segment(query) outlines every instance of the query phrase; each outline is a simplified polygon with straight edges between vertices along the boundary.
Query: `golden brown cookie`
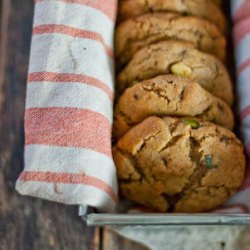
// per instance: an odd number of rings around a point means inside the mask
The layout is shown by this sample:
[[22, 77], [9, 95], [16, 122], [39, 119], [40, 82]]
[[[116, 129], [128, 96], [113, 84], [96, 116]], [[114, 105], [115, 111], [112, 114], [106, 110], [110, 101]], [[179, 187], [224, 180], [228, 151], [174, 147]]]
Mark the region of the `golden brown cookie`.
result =
[[147, 14], [127, 20], [117, 26], [115, 38], [115, 52], [118, 68], [126, 64], [138, 50], [150, 44], [160, 41], [172, 39], [187, 41], [195, 45], [200, 50], [217, 56], [220, 60], [224, 60], [225, 56], [225, 52], [226, 40], [217, 27], [206, 20], [191, 16], [181, 16], [177, 14], [169, 13], [155, 13], [153, 14]]
[[197, 117], [205, 121], [209, 121], [223, 126], [229, 129], [232, 129], [234, 125], [234, 118], [231, 110], [226, 103], [215, 97], [205, 90], [198, 84], [194, 81], [190, 80], [186, 78], [173, 75], [162, 75], [155, 78], [138, 83], [127, 89], [119, 99], [115, 108], [114, 119], [113, 134], [114, 138], [118, 138], [125, 134], [131, 127], [148, 117], [153, 115], [158, 116], [176, 116], [180, 117], [187, 116]]
[[196, 120], [186, 121], [182, 119], [150, 117], [134, 127], [130, 130], [121, 138], [113, 149], [113, 154], [118, 174], [120, 193], [124, 196], [136, 202], [163, 212], [167, 211], [172, 212], [205, 212], [215, 208], [223, 203], [231, 196], [235, 193], [243, 181], [245, 168], [245, 159], [241, 143], [231, 131], [227, 129], [208, 122], [201, 122]]
[[122, 0], [119, 1], [118, 14], [118, 20], [120, 21], [128, 19], [132, 17], [154, 12], [162, 12], [167, 11], [181, 13], [180, 14], [197, 16], [208, 20], [213, 23], [223, 32], [225, 31], [225, 18], [221, 10], [215, 3], [210, 0], [182, 0], [184, 1], [176, 0]]
[[223, 100], [231, 106], [233, 100], [232, 85], [227, 71], [222, 63], [214, 57], [208, 54], [201, 52], [194, 48], [194, 46], [183, 42], [170, 40], [172, 41], [161, 42], [146, 47], [137, 52], [133, 58], [123, 71], [119, 75], [117, 79], [117, 92], [120, 93], [126, 88], [133, 85], [137, 82], [151, 78], [161, 74], [167, 74], [171, 73], [177, 75], [184, 76], [199, 83], [202, 87], [215, 96]]
[[212, 0], [212, 3], [213, 1], [216, 5], [221, 6], [221, 0]]

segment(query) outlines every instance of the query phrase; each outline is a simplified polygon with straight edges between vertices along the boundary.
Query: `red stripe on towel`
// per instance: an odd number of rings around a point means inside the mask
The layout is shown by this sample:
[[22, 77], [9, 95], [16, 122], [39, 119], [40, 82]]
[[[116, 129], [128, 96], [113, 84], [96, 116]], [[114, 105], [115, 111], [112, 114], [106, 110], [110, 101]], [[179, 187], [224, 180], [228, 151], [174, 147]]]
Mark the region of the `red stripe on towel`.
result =
[[237, 74], [239, 74], [245, 70], [246, 68], [250, 67], [250, 59], [247, 60], [239, 65]]
[[96, 112], [90, 110], [74, 108], [64, 108], [31, 108], [26, 110], [25, 115], [25, 141], [26, 145], [37, 144], [45, 145], [84, 148], [99, 152], [104, 154], [111, 158], [112, 157], [111, 150], [111, 124], [104, 116]]
[[250, 115], [250, 105], [247, 106], [247, 107], [242, 110], [240, 114], [241, 116], [241, 120], [245, 119], [246, 117]]
[[234, 31], [234, 35], [236, 46], [246, 35], [250, 34], [250, 18], [246, 19], [244, 19], [244, 20], [235, 25]]
[[238, 21], [242, 19], [250, 16], [250, 2], [249, 0], [245, 0], [243, 4], [238, 8], [235, 14], [234, 19], [236, 21]]
[[92, 77], [82, 74], [64, 73], [48, 72], [33, 72], [35, 73], [30, 73], [28, 76], [28, 82], [37, 82], [41, 81], [41, 82], [45, 81], [50, 82], [61, 82], [65, 83], [66, 82], [70, 82], [81, 83], [89, 85], [94, 86], [104, 91], [108, 95], [111, 100], [113, 100], [113, 92], [106, 84], [99, 80], [93, 77]]
[[96, 32], [85, 30], [80, 29], [64, 25], [50, 24], [46, 24], [42, 25], [36, 26], [33, 28], [33, 35], [36, 35], [48, 33], [55, 33], [67, 35], [75, 37], [88, 39], [97, 41], [101, 44], [102, 44], [105, 50], [109, 57], [113, 58], [113, 50], [107, 45], [106, 45], [102, 36], [102, 35]]
[[19, 180], [27, 182], [27, 181], [42, 182], [54, 183], [67, 184], [81, 184], [95, 187], [105, 192], [111, 197], [114, 202], [116, 202], [117, 198], [115, 193], [112, 188], [112, 187], [103, 181], [95, 177], [88, 176], [84, 174], [61, 173], [46, 172], [25, 171], [21, 173]]

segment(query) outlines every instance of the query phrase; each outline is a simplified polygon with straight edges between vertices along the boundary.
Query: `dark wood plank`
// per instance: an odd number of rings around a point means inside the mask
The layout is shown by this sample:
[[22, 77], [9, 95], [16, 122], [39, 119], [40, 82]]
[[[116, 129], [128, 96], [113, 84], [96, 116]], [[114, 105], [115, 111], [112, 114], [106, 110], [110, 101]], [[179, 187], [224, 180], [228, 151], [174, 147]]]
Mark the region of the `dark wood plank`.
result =
[[14, 186], [16, 178], [23, 168], [23, 143], [24, 145], [23, 120], [24, 106], [26, 87], [26, 78], [27, 74], [31, 32], [33, 11], [33, 0], [2, 0], [3, 5], [1, 19], [1, 47], [0, 88], [4, 98], [1, 106], [0, 119], [0, 129], [1, 133], [0, 148], [0, 250], [43, 250], [65, 249], [80, 250], [99, 249], [99, 232], [95, 235], [95, 228], [87, 228], [78, 216], [78, 212], [76, 207], [63, 206], [63, 205], [32, 198], [19, 196], [14, 190]]

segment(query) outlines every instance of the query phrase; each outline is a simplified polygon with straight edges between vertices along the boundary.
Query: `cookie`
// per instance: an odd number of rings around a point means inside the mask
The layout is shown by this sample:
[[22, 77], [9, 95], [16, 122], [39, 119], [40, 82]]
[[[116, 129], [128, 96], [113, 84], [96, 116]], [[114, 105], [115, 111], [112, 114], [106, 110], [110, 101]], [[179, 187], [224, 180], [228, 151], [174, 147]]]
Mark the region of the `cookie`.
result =
[[225, 57], [225, 51], [226, 41], [224, 37], [217, 27], [206, 20], [191, 16], [183, 16], [171, 13], [154, 13], [144, 15], [125, 21], [118, 25], [115, 36], [115, 54], [118, 66], [118, 69], [129, 61], [138, 50], [150, 44], [165, 40], [173, 39], [186, 41], [192, 43], [200, 50], [214, 55], [223, 61]]
[[210, 0], [186, 0], [182, 1], [176, 0], [143, 0], [145, 1], [139, 0], [119, 0], [118, 15], [118, 20], [120, 21], [128, 19], [132, 17], [154, 12], [162, 12], [167, 11], [173, 12], [180, 13], [184, 15], [191, 15], [206, 19], [215, 24], [223, 33], [225, 30], [225, 18], [221, 10], [215, 3]]
[[180, 117], [187, 116], [197, 117], [203, 120], [213, 122], [228, 128], [228, 129], [232, 129], [234, 125], [234, 118], [231, 110], [226, 103], [215, 97], [205, 90], [198, 84], [194, 81], [190, 80], [186, 78], [173, 75], [162, 75], [155, 78], [138, 83], [127, 89], [119, 99], [115, 108], [114, 118], [113, 137], [115, 138], [119, 138], [133, 126], [148, 117], [153, 115], [160, 116], [176, 116]]
[[138, 51], [130, 62], [122, 72], [118, 75], [117, 82], [117, 93], [123, 92], [125, 88], [133, 85], [137, 82], [152, 78], [158, 75], [171, 73], [177, 75], [184, 76], [199, 83], [202, 87], [215, 96], [223, 100], [228, 104], [231, 105], [233, 100], [232, 85], [226, 69], [220, 61], [211, 55], [198, 51], [193, 45], [178, 41], [171, 40], [150, 45]]
[[215, 208], [223, 203], [237, 191], [241, 184], [244, 178], [245, 164], [245, 159], [241, 143], [231, 131], [227, 129], [208, 122], [203, 122], [195, 120], [187, 122], [183, 119], [150, 117], [134, 127], [130, 130], [121, 138], [113, 149], [113, 155], [117, 169], [120, 191], [122, 195], [138, 203], [162, 212], [205, 212]]
[[219, 6], [221, 6], [221, 0], [212, 0], [212, 2]]

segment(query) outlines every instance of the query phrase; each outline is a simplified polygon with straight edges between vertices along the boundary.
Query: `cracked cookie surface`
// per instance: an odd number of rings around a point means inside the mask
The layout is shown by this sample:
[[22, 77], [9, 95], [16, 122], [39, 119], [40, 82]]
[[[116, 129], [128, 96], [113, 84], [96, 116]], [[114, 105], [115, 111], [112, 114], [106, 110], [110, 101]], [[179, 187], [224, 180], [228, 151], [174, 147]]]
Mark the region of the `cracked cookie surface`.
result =
[[231, 106], [233, 99], [232, 85], [227, 71], [223, 64], [217, 59], [211, 55], [199, 51], [191, 44], [183, 42], [171, 40], [172, 41], [165, 41], [150, 45], [138, 51], [130, 62], [122, 72], [117, 76], [117, 93], [121, 93], [128, 87], [133, 85], [138, 82], [163, 74], [172, 74], [184, 76], [199, 83], [202, 87], [215, 96], [225, 101], [230, 106]]
[[221, 6], [221, 0], [212, 0], [212, 3], [213, 1], [216, 5]]
[[245, 166], [245, 159], [242, 145], [232, 132], [222, 127], [207, 122], [195, 121], [200, 125], [194, 128], [190, 123], [183, 122], [183, 119], [150, 117], [134, 127], [123, 136], [113, 148], [113, 154], [118, 174], [120, 193], [124, 196], [138, 203], [163, 212], [167, 211], [172, 212], [203, 212], [208, 211], [222, 204], [233, 194], [234, 194], [243, 181]]
[[148, 45], [161, 41], [172, 39], [184, 41], [192, 43], [200, 50], [214, 55], [221, 60], [225, 60], [225, 52], [226, 40], [222, 34], [216, 26], [205, 20], [191, 16], [181, 16], [177, 14], [169, 13], [155, 13], [151, 14], [147, 14], [127, 20], [119, 24], [116, 30], [115, 39], [115, 52], [118, 68], [128, 62], [138, 50]]
[[206, 19], [211, 22], [215, 24], [221, 31], [225, 32], [225, 18], [220, 8], [213, 1], [209, 0], [186, 0], [182, 1], [176, 0], [123, 0], [119, 1], [118, 14], [118, 20], [120, 21], [125, 20], [130, 18], [148, 13], [157, 12], [162, 12], [167, 11], [180, 13], [186, 15], [191, 15], [200, 17]]
[[188, 79], [183, 77], [172, 75], [162, 75], [142, 82], [140, 82], [125, 90], [125, 92], [119, 98], [115, 108], [114, 118], [113, 135], [115, 139], [121, 136], [133, 126], [142, 121], [146, 118], [153, 115], [158, 116], [191, 116], [200, 118], [202, 120], [213, 122], [228, 128], [232, 129], [234, 125], [234, 120], [232, 112], [228, 105], [218, 98], [213, 96], [194, 81]]

